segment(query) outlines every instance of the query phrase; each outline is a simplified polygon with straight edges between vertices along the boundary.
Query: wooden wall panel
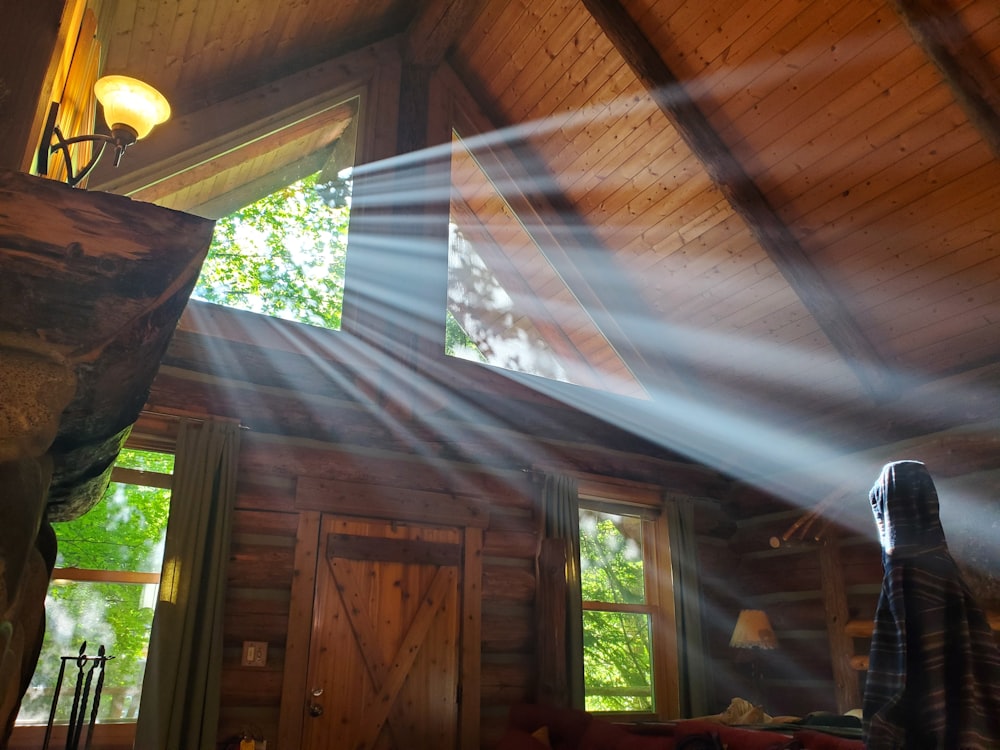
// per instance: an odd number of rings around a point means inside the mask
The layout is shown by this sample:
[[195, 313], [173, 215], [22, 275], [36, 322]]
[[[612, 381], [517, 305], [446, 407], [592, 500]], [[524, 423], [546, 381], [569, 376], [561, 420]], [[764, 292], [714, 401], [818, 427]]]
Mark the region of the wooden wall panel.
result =
[[82, 0], [43, 0], [39, 2], [9, 4], [5, 9], [5, 19], [0, 32], [0, 88], [4, 93], [3, 111], [0, 115], [0, 168], [23, 171], [29, 171], [33, 165], [35, 154], [51, 100], [58, 97], [66, 77], [86, 3]]
[[[462, 494], [464, 506], [490, 507], [488, 513], [466, 519], [486, 527], [472, 530], [482, 535], [482, 551], [475, 556], [482, 569], [482, 591], [470, 587], [466, 596], [483, 597], [479, 632], [472, 634], [483, 663], [476, 674], [466, 676], [477, 684], [463, 692], [478, 703], [485, 719], [467, 734], [487, 748], [500, 736], [509, 706], [532, 699], [534, 680], [534, 557], [537, 546], [537, 525], [526, 474], [518, 473], [519, 486], [509, 478], [458, 465], [451, 471], [402, 455], [377, 457], [345, 446], [319, 443], [295, 446], [278, 437], [248, 432], [244, 437], [229, 562], [224, 633], [225, 652], [219, 740], [247, 731], [268, 738], [270, 748], [297, 735], [279, 727], [282, 721], [296, 721], [298, 714], [291, 705], [287, 718], [282, 715], [283, 696], [304, 688], [284, 683], [302, 669], [286, 661], [297, 555], [296, 538], [303, 515], [318, 516], [319, 494], [326, 487], [355, 513], [365, 510], [357, 498], [425, 498], [433, 493], [453, 493], [456, 488], [480, 487], [481, 498]], [[241, 646], [246, 639], [268, 643], [268, 661], [264, 669], [240, 666]], [[445, 516], [434, 515], [438, 523], [445, 523]]]
[[[224, 625], [224, 653], [219, 738], [232, 738], [246, 731], [263, 737], [276, 738], [285, 659], [285, 648], [288, 624], [297, 514], [285, 512], [256, 510], [254, 500], [260, 485], [249, 483], [244, 475], [237, 487], [237, 505], [234, 513], [227, 579]], [[243, 641], [261, 641], [268, 644], [267, 664], [263, 668], [241, 666]]]
[[[874, 540], [858, 536], [845, 537], [839, 541], [838, 584], [824, 575], [821, 557], [824, 542], [794, 538], [787, 542], [782, 537], [804, 512], [796, 509], [779, 510], [762, 502], [766, 512], [736, 520], [736, 530], [729, 541], [728, 551], [734, 561], [729, 578], [704, 596], [726, 602], [721, 591], [728, 583], [730, 608], [762, 608], [768, 615], [778, 639], [778, 649], [760, 655], [764, 684], [765, 710], [772, 714], [802, 715], [816, 710], [839, 711], [838, 695], [863, 695], [863, 676], [841, 671], [841, 678], [851, 684], [838, 686], [832, 663], [831, 643], [840, 642], [855, 655], [867, 655], [869, 640], [863, 637], [844, 637], [843, 612], [849, 620], [863, 612], [872, 617], [882, 575], [880, 551]], [[711, 644], [720, 673], [732, 676], [732, 685], [749, 689], [745, 657], [728, 648], [728, 632]], [[835, 619], [828, 610], [832, 596], [842, 597], [843, 608]], [[842, 530], [821, 524], [825, 542]], [[736, 613], [729, 613], [728, 628], [733, 626]], [[839, 629], [833, 638], [829, 628]]]
[[[750, 671], [749, 656], [730, 648], [728, 642], [739, 608], [763, 609], [768, 615], [778, 639], [777, 649], [759, 654], [758, 661], [763, 677], [760, 700], [771, 715], [800, 715], [816, 710], [834, 710], [835, 704], [823, 586], [817, 544], [812, 542], [784, 542], [781, 537], [801, 515], [801, 511], [786, 508], [749, 488], [742, 488], [733, 497], [736, 509], [747, 508], [749, 502], [762, 509], [759, 513], [735, 521], [728, 549], [731, 556], [729, 576], [718, 585], [728, 587], [728, 611], [724, 612], [726, 631], [718, 634], [710, 645], [718, 668], [717, 698], [738, 696], [749, 697], [753, 687], [748, 678]], [[714, 591], [705, 598], [720, 596]]]

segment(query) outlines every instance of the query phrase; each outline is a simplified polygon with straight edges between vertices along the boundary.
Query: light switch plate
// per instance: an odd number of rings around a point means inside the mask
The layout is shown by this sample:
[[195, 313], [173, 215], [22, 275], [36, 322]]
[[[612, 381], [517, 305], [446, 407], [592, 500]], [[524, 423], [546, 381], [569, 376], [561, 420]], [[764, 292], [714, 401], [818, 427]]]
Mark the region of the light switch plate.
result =
[[267, 654], [267, 642], [244, 641], [242, 651], [241, 662], [241, 666], [262, 667], [266, 666]]

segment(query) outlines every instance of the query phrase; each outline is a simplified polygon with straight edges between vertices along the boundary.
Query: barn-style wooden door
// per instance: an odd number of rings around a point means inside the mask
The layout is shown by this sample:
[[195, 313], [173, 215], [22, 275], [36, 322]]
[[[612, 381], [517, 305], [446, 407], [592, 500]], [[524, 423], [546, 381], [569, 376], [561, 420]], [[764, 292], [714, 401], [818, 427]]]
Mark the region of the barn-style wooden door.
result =
[[316, 593], [309, 661], [307, 706], [303, 729], [303, 750], [392, 750], [406, 748], [456, 748], [458, 741], [459, 716], [458, 703], [462, 552], [461, 529], [346, 518], [323, 518], [316, 576]]

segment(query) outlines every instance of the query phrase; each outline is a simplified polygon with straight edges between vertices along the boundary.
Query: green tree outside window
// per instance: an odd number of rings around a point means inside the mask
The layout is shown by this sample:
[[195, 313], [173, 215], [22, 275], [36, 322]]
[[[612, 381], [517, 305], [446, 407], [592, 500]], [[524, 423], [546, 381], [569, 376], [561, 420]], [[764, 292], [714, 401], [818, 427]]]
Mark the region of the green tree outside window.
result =
[[618, 515], [587, 509], [580, 509], [581, 587], [583, 601], [585, 704], [588, 711], [625, 712], [653, 712], [655, 708], [653, 686], [650, 609], [646, 602], [646, 574], [643, 555], [642, 520], [637, 516]]

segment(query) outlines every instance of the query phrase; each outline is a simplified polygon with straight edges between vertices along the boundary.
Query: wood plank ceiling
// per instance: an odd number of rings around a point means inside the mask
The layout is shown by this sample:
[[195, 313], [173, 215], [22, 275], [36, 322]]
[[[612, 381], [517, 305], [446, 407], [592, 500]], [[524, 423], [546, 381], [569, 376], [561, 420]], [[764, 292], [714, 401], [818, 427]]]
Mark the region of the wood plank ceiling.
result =
[[[962, 396], [935, 384], [974, 379], [995, 394], [1000, 356], [1000, 6], [992, 0], [779, 0], [432, 0], [418, 4], [396, 0], [309, 0], [280, 4], [259, 0], [106, 2], [99, 23], [107, 31], [105, 72], [129, 72], [167, 92], [188, 140], [164, 129], [163, 145], [134, 153], [140, 181], [97, 174], [96, 185], [159, 200], [152, 185], [177, 171], [169, 152], [201, 132], [221, 138], [220, 111], [235, 112], [226, 132], [237, 135], [253, 124], [253, 102], [299, 86], [323, 66], [347, 68], [357, 56], [396, 46], [410, 63], [433, 65], [443, 58], [476, 115], [455, 124], [464, 138], [494, 127], [505, 151], [506, 200], [490, 200], [468, 187], [473, 172], [458, 159], [453, 210], [471, 240], [496, 255], [511, 290], [568, 295], [578, 306], [547, 298], [533, 308], [533, 331], [557, 350], [588, 365], [584, 385], [662, 399], [678, 381], [685, 392], [854, 436], [856, 448], [874, 425], [866, 414], [879, 410], [890, 423], [911, 425], [955, 426], [945, 418], [914, 413], [925, 392]], [[504, 231], [503, 211], [517, 213], [517, 192], [527, 207], [565, 223], [559, 252], [545, 252], [546, 272], [566, 284], [547, 286], [520, 251], [532, 233]], [[304, 126], [296, 150], [327, 155], [357, 110], [342, 109]], [[170, 205], [194, 207], [239, 187], [231, 182]], [[997, 421], [996, 399], [978, 399], [973, 421]], [[487, 180], [498, 183], [485, 158], [479, 161]], [[245, 182], [278, 168], [271, 162]], [[211, 158], [200, 169], [227, 166]]]

